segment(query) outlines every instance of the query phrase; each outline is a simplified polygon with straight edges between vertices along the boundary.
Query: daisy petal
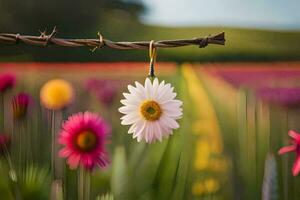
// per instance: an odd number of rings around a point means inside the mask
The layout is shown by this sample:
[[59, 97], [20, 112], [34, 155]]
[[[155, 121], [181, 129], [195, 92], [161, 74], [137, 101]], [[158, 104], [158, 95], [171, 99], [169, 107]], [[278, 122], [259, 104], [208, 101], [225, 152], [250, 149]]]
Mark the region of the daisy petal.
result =
[[133, 134], [133, 138], [137, 138], [135, 137], [139, 138], [139, 136], [142, 137], [143, 135], [144, 130], [146, 125], [146, 121], [141, 121], [141, 120], [137, 122], [136, 125], [135, 132]]
[[158, 122], [156, 120], [155, 125], [155, 129], [156, 127], [155, 134], [157, 139], [161, 142], [162, 142], [162, 132], [161, 127], [160, 127]]
[[134, 105], [126, 105], [128, 106], [123, 106], [119, 108], [119, 112], [125, 114], [129, 114], [133, 112], [138, 110], [138, 108]]
[[128, 114], [124, 116], [121, 118], [122, 120], [121, 124], [124, 125], [130, 125], [136, 123], [139, 119], [139, 117], [137, 113], [130, 113], [132, 114]]
[[63, 149], [59, 151], [59, 156], [62, 157], [67, 157], [71, 155], [72, 153], [72, 151], [71, 150], [67, 148], [63, 148]]
[[293, 145], [291, 146], [282, 147], [278, 152], [280, 156], [281, 155], [289, 152], [294, 151], [296, 150], [296, 146]]
[[71, 169], [76, 169], [78, 167], [80, 160], [81, 157], [80, 154], [76, 154], [78, 155], [71, 155], [68, 159], [68, 163]]
[[289, 136], [296, 140], [300, 141], [300, 134], [299, 134], [296, 132], [292, 130], [291, 129], [288, 133]]
[[300, 170], [300, 156], [298, 156], [295, 161], [293, 165], [292, 171], [293, 175], [293, 176], [297, 176], [299, 174]]
[[149, 78], [146, 78], [145, 82], [145, 86], [146, 96], [149, 100], [150, 99], [153, 97], [153, 88], [151, 82]]
[[134, 125], [131, 125], [130, 129], [129, 127], [128, 133], [130, 134], [134, 133], [136, 128], [136, 124], [132, 124]]
[[158, 79], [156, 77], [153, 82], [153, 99], [155, 99], [155, 97], [156, 97], [159, 85]]

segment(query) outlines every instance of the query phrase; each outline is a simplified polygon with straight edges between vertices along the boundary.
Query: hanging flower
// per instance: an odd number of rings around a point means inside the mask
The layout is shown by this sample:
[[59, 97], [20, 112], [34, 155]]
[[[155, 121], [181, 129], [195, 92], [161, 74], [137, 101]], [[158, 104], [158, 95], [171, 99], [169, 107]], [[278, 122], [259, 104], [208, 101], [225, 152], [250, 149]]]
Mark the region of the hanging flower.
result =
[[101, 117], [94, 113], [88, 112], [78, 113], [71, 116], [68, 119], [63, 125], [58, 140], [60, 144], [64, 145], [64, 147], [59, 153], [60, 156], [66, 158], [69, 165], [71, 169], [76, 169], [78, 165], [82, 166], [86, 169], [91, 170], [96, 166], [104, 167], [107, 163], [107, 154], [105, 148], [106, 138], [110, 131], [110, 127]]
[[153, 85], [148, 77], [145, 81], [145, 86], [144, 86], [137, 82], [135, 82], [136, 86], [128, 85], [128, 89], [130, 93], [123, 93], [125, 99], [121, 100], [121, 104], [125, 105], [118, 109], [121, 113], [125, 114], [121, 119], [121, 124], [124, 125], [131, 125], [131, 126], [128, 132], [129, 134], [133, 133], [133, 138], [137, 138], [138, 143], [144, 139], [147, 143], [151, 143], [157, 140], [162, 141], [163, 136], [167, 137], [172, 134], [172, 130], [180, 127], [176, 120], [181, 118], [182, 114], [182, 102], [178, 100], [174, 99], [176, 97], [176, 93], [172, 91], [175, 89], [169, 84], [165, 84], [163, 80], [160, 84], [157, 78], [154, 78]]
[[0, 75], [0, 93], [3, 93], [9, 89], [13, 88], [15, 84], [16, 80], [15, 76], [12, 74], [4, 74]]
[[13, 115], [15, 119], [21, 119], [25, 117], [27, 113], [29, 104], [30, 104], [31, 100], [31, 98], [29, 94], [25, 93], [19, 93], [19, 94], [13, 97], [12, 101], [12, 105]]
[[56, 110], [62, 109], [72, 103], [74, 96], [74, 91], [72, 85], [68, 82], [64, 80], [60, 79], [55, 79], [48, 81], [42, 88], [40, 94], [40, 98], [42, 103], [47, 109]]
[[279, 151], [279, 155], [281, 155], [290, 152], [295, 152], [296, 154], [296, 159], [293, 166], [292, 170], [293, 176], [297, 176], [299, 174], [300, 170], [300, 134], [299, 134], [292, 130], [291, 129], [288, 133], [291, 138], [292, 136], [292, 145], [284, 147], [282, 147]]
[[94, 78], [87, 80], [86, 84], [86, 88], [92, 93], [94, 93], [99, 100], [101, 102], [105, 105], [107, 106], [111, 105], [114, 101], [118, 93], [118, 83], [115, 81], [109, 80], [105, 80], [93, 79]]

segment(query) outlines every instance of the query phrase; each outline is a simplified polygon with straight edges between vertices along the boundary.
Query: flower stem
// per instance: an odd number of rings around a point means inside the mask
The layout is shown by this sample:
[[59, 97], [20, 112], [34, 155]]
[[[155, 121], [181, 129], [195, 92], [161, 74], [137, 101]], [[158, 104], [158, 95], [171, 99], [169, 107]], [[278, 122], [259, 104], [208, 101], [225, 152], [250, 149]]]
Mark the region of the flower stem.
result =
[[0, 121], [1, 119], [0, 124], [0, 131], [4, 131], [4, 95], [2, 94], [0, 94]]
[[[62, 113], [59, 111], [57, 111], [51, 110], [51, 169], [52, 181], [57, 180], [61, 180], [62, 182], [63, 187], [64, 187], [66, 179], [64, 173], [64, 164], [62, 159], [58, 157], [58, 153], [59, 147], [57, 140], [57, 135], [58, 127], [61, 121]], [[65, 190], [62, 191], [65, 192]]]
[[56, 147], [55, 142], [56, 142], [55, 139], [56, 138], [55, 135], [56, 135], [55, 132], [55, 112], [53, 109], [51, 112], [51, 168], [52, 180], [54, 180], [56, 176], [55, 173], [56, 169], [55, 171], [55, 145]]
[[78, 173], [78, 200], [89, 200], [90, 198], [90, 172], [86, 170], [82, 167], [80, 167]]
[[50, 200], [63, 200], [67, 198], [64, 198], [63, 187], [62, 181], [60, 180], [55, 180], [52, 182], [51, 189]]
[[23, 124], [19, 122], [17, 122], [18, 130], [18, 139], [19, 141], [18, 148], [19, 146], [18, 151], [18, 166], [20, 167], [21, 173], [22, 175], [22, 167], [26, 167], [24, 165], [24, 148], [23, 133], [24, 135], [23, 128]]

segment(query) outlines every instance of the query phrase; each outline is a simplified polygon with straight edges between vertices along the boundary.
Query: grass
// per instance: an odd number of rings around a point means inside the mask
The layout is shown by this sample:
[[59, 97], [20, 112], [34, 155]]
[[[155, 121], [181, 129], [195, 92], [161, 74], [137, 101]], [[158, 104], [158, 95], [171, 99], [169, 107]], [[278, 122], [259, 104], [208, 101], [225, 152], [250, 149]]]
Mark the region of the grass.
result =
[[225, 32], [226, 44], [225, 46], [214, 46], [212, 45], [204, 49], [198, 49], [194, 47], [188, 47], [180, 49], [174, 49], [163, 51], [160, 55], [163, 59], [174, 60], [182, 62], [187, 61], [251, 61], [258, 60], [262, 61], [277, 60], [298, 60], [300, 57], [300, 32], [276, 31], [259, 30], [249, 29], [227, 28], [173, 28], [153, 27], [151, 33], [155, 39], [178, 38], [189, 38], [206, 36], [224, 31]]

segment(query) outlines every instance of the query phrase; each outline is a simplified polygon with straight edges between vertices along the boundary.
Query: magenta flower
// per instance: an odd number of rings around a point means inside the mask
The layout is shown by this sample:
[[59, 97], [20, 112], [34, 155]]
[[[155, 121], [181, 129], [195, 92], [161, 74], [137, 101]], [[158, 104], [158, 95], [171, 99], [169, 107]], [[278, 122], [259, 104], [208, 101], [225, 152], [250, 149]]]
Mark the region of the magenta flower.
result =
[[16, 80], [15, 76], [12, 74], [4, 74], [0, 75], [0, 93], [3, 93], [9, 89], [13, 88], [15, 84]]
[[300, 70], [296, 68], [293, 69], [289, 68], [288, 69], [275, 67], [267, 68], [263, 67], [259, 68], [255, 67], [242, 67], [238, 68], [234, 67], [222, 68], [205, 69], [213, 74], [222, 78], [237, 88], [244, 87], [251, 88], [256, 93], [258, 97], [267, 102], [277, 104], [282, 106], [291, 107], [300, 105], [300, 87], [295, 86], [295, 82], [299, 81], [300, 74]]
[[275, 82], [284, 82], [289, 81], [298, 80], [300, 76], [300, 71], [295, 68], [294, 70], [281, 68], [273, 68], [267, 67], [269, 68], [260, 67], [262, 68], [249, 67], [245, 67], [243, 63], [243, 67], [237, 68], [233, 67], [233, 68], [228, 67], [224, 68], [212, 68], [214, 69], [205, 68], [211, 73], [223, 78], [225, 80], [233, 85], [233, 86], [238, 88], [242, 86], [245, 86], [253, 88], [257, 88], [268, 85]]
[[20, 119], [25, 117], [27, 113], [30, 102], [32, 102], [32, 99], [29, 94], [25, 93], [19, 93], [19, 94], [13, 97], [12, 101], [12, 105], [13, 115], [15, 119]]
[[300, 87], [279, 88], [274, 88], [265, 87], [258, 89], [256, 93], [262, 99], [268, 102], [269, 102], [289, 107], [298, 106], [300, 105]]
[[279, 155], [281, 155], [290, 152], [295, 152], [296, 154], [296, 159], [293, 165], [292, 171], [293, 175], [293, 176], [297, 176], [299, 174], [300, 170], [300, 134], [299, 134], [292, 130], [291, 129], [288, 133], [291, 138], [292, 136], [292, 145], [283, 147], [278, 151]]
[[8, 149], [10, 145], [11, 140], [10, 136], [2, 133], [0, 135], [0, 150], [1, 154], [3, 154], [6, 148], [7, 149]]
[[94, 93], [99, 100], [101, 102], [105, 105], [109, 106], [114, 100], [118, 93], [118, 89], [117, 82], [110, 80], [104, 80], [92, 79], [88, 79], [86, 83], [86, 88], [92, 93]]
[[69, 165], [71, 169], [76, 169], [79, 165], [84, 168], [91, 171], [94, 167], [98, 166], [103, 167], [107, 165], [108, 159], [107, 153], [105, 147], [107, 137], [110, 132], [110, 126], [98, 115], [94, 113], [88, 112], [74, 114], [69, 117], [67, 121], [63, 124], [61, 132], [59, 133], [59, 137], [58, 142], [65, 147], [59, 152], [59, 156], [66, 158]]

